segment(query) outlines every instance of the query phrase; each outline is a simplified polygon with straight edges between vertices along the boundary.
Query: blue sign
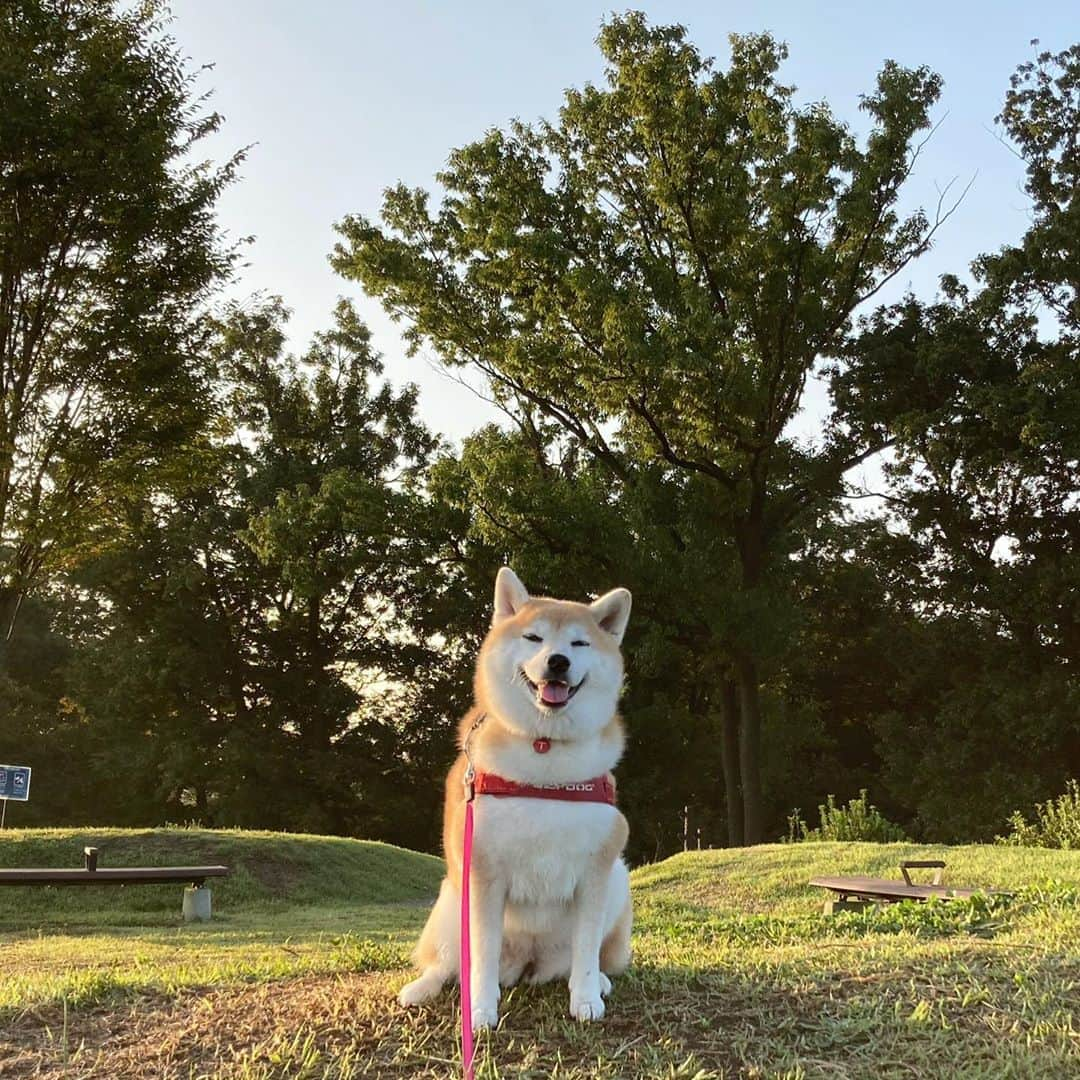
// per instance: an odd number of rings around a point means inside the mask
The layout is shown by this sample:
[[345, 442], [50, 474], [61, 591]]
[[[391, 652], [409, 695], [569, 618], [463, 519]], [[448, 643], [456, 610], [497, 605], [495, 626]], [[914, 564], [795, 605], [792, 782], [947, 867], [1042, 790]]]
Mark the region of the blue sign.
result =
[[28, 801], [31, 773], [31, 767], [0, 765], [0, 799], [8, 799], [18, 801]]

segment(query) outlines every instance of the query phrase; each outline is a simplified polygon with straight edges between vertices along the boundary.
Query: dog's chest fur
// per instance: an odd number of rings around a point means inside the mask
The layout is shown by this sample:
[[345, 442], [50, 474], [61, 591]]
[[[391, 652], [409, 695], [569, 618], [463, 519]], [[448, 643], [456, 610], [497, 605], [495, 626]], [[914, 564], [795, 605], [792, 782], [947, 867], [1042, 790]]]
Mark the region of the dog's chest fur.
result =
[[509, 901], [514, 905], [543, 907], [570, 902], [579, 882], [589, 864], [611, 839], [619, 813], [614, 806], [601, 803], [579, 803], [525, 798], [484, 796], [477, 801], [475, 841], [478, 849], [483, 851], [485, 871], [506, 883]]
[[[572, 900], [578, 885], [591, 863], [611, 842], [622, 815], [609, 804], [498, 796], [479, 796], [476, 808], [475, 851], [482, 854], [485, 872], [506, 883], [509, 904], [519, 909], [559, 908]], [[481, 730], [471, 753], [476, 769], [526, 785], [548, 785], [581, 782], [603, 775], [616, 765], [624, 743], [620, 724], [613, 723], [595, 736], [578, 741], [553, 740], [545, 753], [536, 752], [530, 738], [500, 736], [490, 728]], [[547, 916], [539, 910], [534, 915], [542, 921]], [[520, 912], [531, 923], [532, 917]]]

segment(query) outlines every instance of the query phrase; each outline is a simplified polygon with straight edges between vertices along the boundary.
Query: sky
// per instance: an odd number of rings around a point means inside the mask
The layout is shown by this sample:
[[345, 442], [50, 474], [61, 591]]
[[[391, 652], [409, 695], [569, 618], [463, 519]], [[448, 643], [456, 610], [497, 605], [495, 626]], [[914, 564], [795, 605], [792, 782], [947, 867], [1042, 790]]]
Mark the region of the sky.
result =
[[[392, 382], [419, 384], [421, 416], [429, 426], [455, 442], [498, 414], [485, 401], [441, 371], [431, 356], [406, 357], [398, 328], [356, 284], [339, 279], [328, 266], [336, 222], [351, 213], [377, 220], [383, 190], [399, 181], [430, 190], [450, 151], [513, 119], [554, 118], [566, 88], [602, 80], [603, 64], [594, 37], [613, 8], [587, 1], [423, 3], [416, 0], [173, 0], [171, 32], [194, 67], [212, 64], [197, 83], [224, 118], [222, 130], [202, 147], [218, 160], [249, 145], [240, 180], [220, 199], [220, 222], [231, 238], [253, 237], [232, 295], [242, 298], [258, 292], [281, 295], [293, 311], [289, 342], [299, 352], [313, 333], [328, 326], [337, 297], [351, 297], [369, 325]], [[803, 0], [761, 0], [756, 4], [714, 1], [639, 3], [652, 23], [681, 23], [702, 53], [726, 64], [729, 34], [767, 30], [790, 45], [790, 57], [779, 77], [797, 87], [796, 102], [824, 101], [859, 134], [868, 126], [857, 105], [886, 58], [908, 66], [927, 65], [944, 77], [944, 90], [934, 118], [941, 124], [923, 152], [904, 195], [903, 208], [934, 208], [945, 185], [971, 188], [929, 252], [892, 284], [887, 300], [909, 288], [929, 298], [941, 272], [963, 273], [974, 256], [1018, 239], [1030, 219], [1021, 163], [993, 124], [1013, 69], [1034, 55], [1031, 39], [1056, 52], [1079, 38], [1080, 23], [1061, 0], [811, 4]], [[820, 386], [811, 390], [801, 423], [811, 431], [822, 405]]]

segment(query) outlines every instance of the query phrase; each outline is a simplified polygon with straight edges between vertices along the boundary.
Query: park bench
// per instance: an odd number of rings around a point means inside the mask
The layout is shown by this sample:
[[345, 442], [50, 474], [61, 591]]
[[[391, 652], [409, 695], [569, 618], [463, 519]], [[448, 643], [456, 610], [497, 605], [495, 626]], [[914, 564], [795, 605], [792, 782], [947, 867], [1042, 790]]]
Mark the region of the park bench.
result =
[[226, 877], [230, 872], [228, 867], [219, 865], [209, 866], [143, 867], [98, 868], [98, 848], [87, 846], [84, 850], [84, 867], [78, 868], [0, 868], [0, 886], [50, 886], [145, 885], [179, 883], [186, 885], [183, 904], [183, 913], [186, 920], [210, 918], [210, 890], [204, 885], [208, 878]]
[[[825, 913], [830, 914], [843, 910], [858, 910], [870, 904], [885, 904], [908, 900], [924, 902], [932, 897], [943, 899], [965, 899], [979, 892], [1000, 892], [1000, 890], [987, 890], [968, 887], [959, 888], [943, 885], [942, 880], [945, 863], [940, 860], [907, 860], [900, 863], [903, 881], [865, 877], [814, 877], [809, 884], [829, 890], [835, 895], [825, 902]], [[909, 872], [913, 869], [935, 869], [931, 884], [918, 884], [913, 881]]]

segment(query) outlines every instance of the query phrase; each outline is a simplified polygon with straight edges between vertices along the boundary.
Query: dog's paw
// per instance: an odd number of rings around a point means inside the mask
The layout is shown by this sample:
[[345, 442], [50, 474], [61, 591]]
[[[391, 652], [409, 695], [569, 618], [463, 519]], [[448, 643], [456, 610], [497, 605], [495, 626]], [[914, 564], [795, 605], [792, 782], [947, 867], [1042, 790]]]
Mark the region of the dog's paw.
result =
[[472, 1008], [471, 1018], [472, 1022], [472, 1028], [474, 1032], [496, 1027], [498, 1023], [498, 1013], [497, 1006], [477, 1005]]
[[600, 995], [591, 996], [584, 994], [571, 994], [570, 1013], [573, 1018], [580, 1021], [600, 1020], [605, 1015], [605, 1005]]
[[398, 1002], [405, 1007], [412, 1007], [420, 1005], [437, 996], [443, 984], [441, 979], [437, 980], [422, 976], [401, 989], [398, 995]]
[[612, 984], [608, 976], [601, 972], [599, 976], [600, 990], [601, 997], [607, 997], [610, 993], [612, 988]]

